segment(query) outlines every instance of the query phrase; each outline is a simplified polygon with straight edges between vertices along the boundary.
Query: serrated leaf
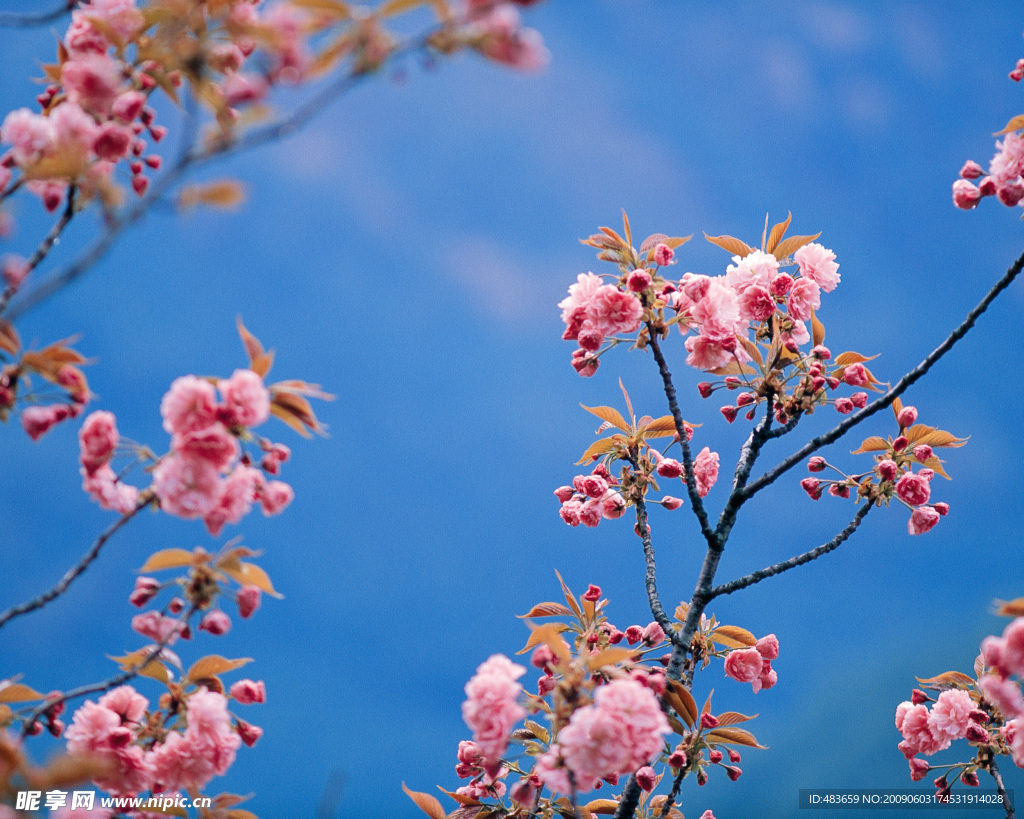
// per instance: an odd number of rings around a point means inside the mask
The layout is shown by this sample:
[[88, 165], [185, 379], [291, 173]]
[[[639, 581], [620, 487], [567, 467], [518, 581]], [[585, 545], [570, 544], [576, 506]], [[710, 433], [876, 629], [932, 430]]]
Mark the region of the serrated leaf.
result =
[[550, 742], [550, 735], [547, 729], [543, 726], [533, 721], [527, 720], [525, 725], [533, 734], [536, 738], [546, 743]]
[[177, 203], [180, 210], [186, 211], [202, 205], [222, 209], [235, 209], [246, 199], [245, 187], [236, 180], [224, 179], [206, 183], [185, 186], [179, 191]]
[[761, 749], [766, 749], [766, 747], [758, 743], [754, 735], [744, 729], [738, 728], [728, 727], [726, 728], [717, 728], [709, 732], [705, 737], [709, 743], [739, 745]]
[[935, 677], [924, 679], [915, 677], [920, 684], [928, 686], [941, 687], [972, 687], [975, 681], [967, 675], [957, 671], [948, 671]]
[[1024, 113], [1011, 118], [1005, 127], [1001, 130], [993, 134], [993, 136], [1000, 136], [1024, 128]]
[[890, 445], [886, 440], [878, 436], [870, 436], [864, 440], [858, 449], [851, 451], [851, 454], [861, 454], [869, 452], [886, 451]]
[[713, 631], [710, 636], [713, 641], [725, 646], [732, 648], [744, 648], [753, 647], [757, 641], [755, 636], [747, 630], [741, 627], [726, 625], [722, 625]]
[[516, 616], [521, 619], [528, 618], [558, 616], [572, 616], [573, 612], [568, 607], [556, 602], [547, 602], [534, 605], [527, 614]]
[[878, 354], [868, 357], [852, 351], [841, 353], [835, 357], [834, 361], [837, 366], [848, 366], [853, 364], [867, 362], [879, 357]]
[[1001, 616], [1015, 617], [1024, 616], [1024, 596], [1010, 601], [995, 601], [999, 605], [995, 613]]
[[669, 238], [666, 234], [660, 233], [655, 233], [647, 237], [642, 243], [640, 247], [640, 253], [644, 253], [655, 248], [660, 243], [668, 243]]
[[664, 243], [674, 250], [681, 246], [692, 239], [692, 235], [684, 237], [671, 237]]
[[729, 711], [718, 715], [719, 727], [725, 727], [752, 720], [758, 716], [757, 714], [750, 716], [744, 715], [738, 712]]
[[767, 253], [773, 253], [785, 234], [791, 222], [791, 213], [788, 213], [786, 220], [773, 226], [767, 240], [766, 249]]
[[764, 364], [762, 354], [757, 345], [752, 342], [747, 338], [739, 335], [738, 340], [752, 360], [756, 361], [759, 366]]
[[618, 801], [610, 799], [596, 799], [584, 806], [586, 810], [593, 814], [606, 815], [613, 815], [618, 807]]
[[577, 617], [578, 617], [582, 614], [579, 604], [569, 588], [568, 588], [559, 572], [555, 569], [555, 573], [560, 585], [567, 603]]
[[821, 321], [817, 317], [813, 310], [811, 315], [812, 335], [812, 342], [815, 347], [824, 343], [826, 333], [825, 328]]
[[796, 252], [796, 251], [820, 237], [821, 233], [802, 236], [792, 236], [780, 242], [776, 248], [774, 254], [778, 260], [782, 260]]
[[219, 655], [208, 655], [196, 661], [189, 670], [186, 676], [187, 682], [212, 677], [238, 669], [253, 661], [252, 658], [243, 658], [231, 660]]
[[624, 232], [627, 246], [632, 246], [630, 223], [626, 211], [622, 208], [623, 224]]
[[712, 237], [705, 233], [705, 238], [710, 242], [722, 248], [735, 255], [744, 257], [753, 252], [752, 248], [740, 239], [726, 235]]
[[698, 710], [697, 705], [691, 693], [684, 684], [676, 680], [666, 680], [666, 700], [686, 724], [691, 727], [695, 724], [698, 717]]
[[26, 685], [19, 683], [12, 683], [5, 686], [0, 683], [0, 703], [13, 703], [40, 700], [44, 699], [45, 696]]
[[411, 791], [403, 781], [402, 788], [406, 795], [426, 814], [433, 819], [446, 819], [446, 813], [437, 798], [429, 794]]
[[561, 632], [568, 630], [569, 626], [563, 623], [547, 623], [534, 628], [524, 648], [518, 651], [517, 655], [525, 654], [537, 646], [544, 644], [549, 646], [559, 660], [568, 660], [570, 656], [570, 651], [567, 643], [560, 636]]
[[266, 352], [262, 344], [244, 325], [240, 315], [236, 319], [236, 326], [250, 361], [250, 369], [262, 378], [266, 377], [272, 366], [275, 354], [273, 350]]
[[905, 434], [912, 445], [926, 445], [936, 448], [958, 448], [964, 446], [970, 438], [959, 438], [946, 431], [920, 425], [914, 425]]
[[934, 455], [922, 463], [916, 458], [912, 458], [926, 468], [932, 469], [937, 474], [948, 480], [952, 480], [950, 477], [945, 471], [942, 465], [942, 461], [936, 456]]
[[20, 339], [13, 325], [4, 320], [0, 320], [0, 349], [12, 356], [16, 356], [21, 347]]
[[467, 795], [449, 791], [438, 785], [437, 788], [464, 807], [471, 806], [481, 806], [484, 804], [476, 799]]
[[156, 552], [149, 557], [139, 572], [144, 573], [159, 571], [172, 568], [191, 566], [196, 562], [196, 555], [192, 552], [178, 548], [171, 548]]
[[580, 404], [580, 406], [588, 412], [611, 424], [623, 432], [629, 432], [630, 428], [623, 417], [618, 411], [611, 407], [604, 406], [594, 407], [590, 407]]
[[632, 649], [624, 647], [613, 646], [605, 649], [594, 655], [587, 658], [587, 666], [590, 670], [595, 671], [607, 665], [617, 665], [623, 662], [628, 661], [635, 660], [637, 656], [636, 652]]
[[263, 591], [277, 598], [284, 598], [274, 588], [268, 575], [262, 568], [255, 564], [240, 562], [238, 567], [221, 567], [222, 571], [241, 585], [255, 585]]

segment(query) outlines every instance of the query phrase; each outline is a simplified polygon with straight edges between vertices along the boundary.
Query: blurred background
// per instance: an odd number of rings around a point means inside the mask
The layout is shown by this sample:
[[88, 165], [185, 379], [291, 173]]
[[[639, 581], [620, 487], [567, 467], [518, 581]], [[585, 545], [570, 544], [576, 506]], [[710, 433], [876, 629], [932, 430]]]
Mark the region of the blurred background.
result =
[[[831, 349], [882, 355], [871, 367], [882, 380], [896, 379], [933, 349], [1022, 251], [1019, 213], [990, 200], [968, 214], [952, 207], [950, 188], [964, 159], [989, 163], [995, 132], [1024, 108], [1024, 92], [1005, 77], [1024, 51], [1019, 3], [780, 2], [771, 4], [600, 1], [540, 4], [525, 16], [545, 37], [553, 62], [543, 75], [517, 75], [468, 57], [426, 70], [414, 61], [357, 89], [295, 137], [209, 171], [245, 181], [250, 199], [235, 213], [154, 213], [87, 276], [20, 321], [22, 338], [45, 342], [80, 332], [98, 409], [115, 411], [123, 435], [164, 448], [158, 402], [174, 377], [187, 373], [228, 375], [246, 361], [234, 327], [237, 314], [277, 356], [272, 377], [318, 381], [338, 399], [318, 408], [331, 437], [307, 443], [278, 423], [264, 431], [294, 449], [283, 475], [297, 493], [287, 514], [267, 521], [255, 513], [213, 542], [200, 523], [144, 514], [108, 545], [97, 565], [58, 602], [0, 633], [3, 668], [43, 691], [109, 676], [112, 656], [140, 643], [130, 627], [133, 573], [156, 548], [206, 546], [242, 533], [284, 595], [219, 639], [204, 635], [181, 651], [254, 657], [249, 676], [267, 681], [268, 704], [243, 710], [266, 734], [214, 787], [256, 795], [247, 806], [262, 817], [312, 817], [325, 790], [337, 795], [337, 818], [421, 816], [399, 787], [454, 789], [464, 683], [489, 654], [521, 649], [529, 632], [516, 615], [559, 595], [556, 568], [576, 591], [600, 584], [618, 627], [649, 622], [641, 546], [626, 520], [572, 530], [559, 519], [552, 489], [570, 481], [597, 424], [578, 404], [619, 404], [621, 376], [640, 414], [668, 412], [652, 360], [643, 353], [613, 352], [591, 380], [575, 375], [556, 306], [577, 274], [601, 264], [577, 240], [629, 212], [635, 234], [732, 234], [757, 244], [767, 212], [836, 251], [843, 282], [819, 310]], [[714, 663], [695, 680], [698, 700], [715, 688], [715, 707], [762, 715], [750, 727], [770, 751], [745, 751], [738, 783], [715, 774], [702, 790], [688, 781], [680, 805], [686, 814], [793, 816], [800, 787], [911, 787], [892, 713], [921, 677], [972, 666], [981, 637], [1002, 629], [991, 600], [1024, 595], [1020, 503], [1021, 393], [1016, 354], [1024, 295], [1019, 282], [994, 305], [971, 334], [905, 397], [928, 423], [971, 438], [967, 448], [943, 451], [952, 484], [936, 478], [934, 497], [953, 507], [934, 532], [909, 538], [904, 508], [874, 514], [836, 554], [713, 604], [717, 618], [781, 640], [777, 688], [754, 695]], [[0, 436], [1, 607], [50, 587], [112, 519], [80, 491], [75, 424], [65, 424], [35, 444], [13, 427]], [[745, 508], [719, 570], [726, 580], [827, 541], [853, 516], [851, 501], [807, 499], [797, 469]], [[690, 596], [703, 552], [688, 508], [652, 515], [665, 606]], [[715, 400], [701, 401], [679, 336], [665, 344], [688, 421], [704, 422], [694, 442], [721, 452], [726, 476], [747, 428], [724, 423]], [[0, 87], [4, 110], [30, 104], [38, 88], [25, 79], [53, 55], [53, 31], [5, 32]], [[723, 274], [729, 255], [699, 238], [680, 249], [674, 273]], [[0, 251], [30, 252], [49, 221], [35, 200], [18, 203], [19, 232]], [[765, 467], [837, 419], [825, 411], [764, 452]], [[99, 228], [93, 216], [80, 219], [50, 259], [56, 267]], [[825, 451], [830, 460], [857, 470], [859, 437]], [[863, 435], [892, 433], [891, 415], [863, 425]], [[707, 499], [716, 514], [729, 482], [725, 477]], [[1024, 777], [1006, 761], [1008, 785], [1024, 786]], [[934, 760], [967, 759], [966, 743]]]

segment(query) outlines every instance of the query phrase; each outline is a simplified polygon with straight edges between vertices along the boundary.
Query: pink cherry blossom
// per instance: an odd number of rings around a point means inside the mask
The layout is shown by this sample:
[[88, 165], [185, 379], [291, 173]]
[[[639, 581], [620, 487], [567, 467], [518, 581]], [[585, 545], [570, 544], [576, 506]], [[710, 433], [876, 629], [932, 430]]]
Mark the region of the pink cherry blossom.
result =
[[838, 271], [839, 265], [834, 261], [836, 257], [834, 252], [815, 242], [811, 242], [797, 250], [792, 257], [798, 265], [802, 276], [812, 280], [826, 293], [833, 291], [840, 282], [841, 277]]
[[84, 466], [81, 470], [83, 477], [83, 490], [89, 494], [102, 508], [125, 514], [129, 513], [137, 506], [140, 494], [138, 488], [119, 480], [117, 475], [108, 464], [104, 464], [90, 474]]
[[709, 451], [709, 447], [704, 447], [696, 457], [693, 468], [698, 494], [702, 497], [706, 496], [716, 483], [719, 472], [719, 453]]
[[970, 714], [976, 707], [974, 702], [966, 691], [960, 690], [948, 690], [941, 693], [931, 711], [931, 718], [936, 728], [953, 739], [962, 739], [971, 723]]
[[938, 522], [940, 518], [940, 513], [930, 506], [922, 506], [914, 509], [908, 524], [908, 532], [912, 535], [919, 535], [930, 531]]
[[255, 681], [248, 679], [243, 679], [232, 684], [229, 690], [230, 695], [241, 705], [262, 704], [266, 702], [266, 693], [264, 681]]
[[230, 379], [220, 381], [218, 387], [223, 397], [229, 424], [247, 427], [255, 427], [265, 422], [270, 417], [270, 394], [261, 377], [250, 369], [239, 369], [234, 372]]
[[195, 518], [204, 516], [216, 506], [222, 494], [221, 481], [216, 467], [208, 460], [174, 454], [163, 459], [153, 471], [154, 482], [153, 487], [163, 509], [170, 514], [185, 518]]
[[169, 433], [181, 433], [194, 432], [208, 428], [216, 421], [216, 390], [209, 381], [190, 375], [176, 379], [162, 400], [160, 408], [164, 429]]
[[86, 419], [79, 433], [80, 451], [80, 461], [84, 470], [90, 475], [110, 461], [119, 442], [119, 436], [116, 424], [116, 418], [112, 413], [104, 411], [97, 411], [90, 414]]
[[163, 742], [150, 752], [153, 773], [154, 791], [166, 791], [201, 788], [215, 776], [224, 774], [235, 760], [236, 752], [242, 741], [239, 735], [231, 729], [231, 721], [224, 695], [205, 689], [201, 689], [189, 696], [187, 708], [187, 727], [184, 734], [172, 730]]
[[810, 320], [813, 311], [820, 307], [820, 289], [818, 284], [810, 278], [800, 278], [795, 281], [787, 299], [787, 308], [790, 316], [801, 321]]
[[755, 648], [732, 650], [725, 659], [725, 671], [726, 675], [740, 682], [749, 683], [754, 682], [761, 674], [763, 659], [760, 653]]
[[733, 256], [733, 264], [728, 266], [726, 272], [726, 281], [738, 293], [742, 293], [749, 287], [754, 285], [767, 289], [778, 271], [778, 260], [772, 255], [759, 250], [754, 250], [745, 257]]
[[473, 732], [473, 738], [485, 760], [491, 763], [496, 762], [506, 750], [512, 726], [525, 717], [526, 711], [517, 702], [523, 687], [516, 681], [527, 671], [524, 667], [512, 662], [505, 656], [496, 653], [479, 666], [475, 675], [465, 686], [467, 698], [462, 707], [463, 717], [467, 725]]
[[290, 485], [281, 481], [269, 481], [262, 490], [260, 500], [263, 513], [267, 516], [272, 516], [278, 514], [291, 503], [294, 497], [294, 491]]
[[907, 472], [896, 482], [895, 489], [899, 498], [912, 506], [918, 506], [928, 502], [930, 495], [930, 483], [919, 474]]

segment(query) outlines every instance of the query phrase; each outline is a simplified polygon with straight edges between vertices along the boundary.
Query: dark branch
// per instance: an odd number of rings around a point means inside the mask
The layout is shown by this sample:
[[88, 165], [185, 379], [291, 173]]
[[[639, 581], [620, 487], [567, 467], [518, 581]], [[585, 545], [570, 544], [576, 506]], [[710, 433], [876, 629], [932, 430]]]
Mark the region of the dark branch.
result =
[[[75, 214], [77, 194], [77, 188], [73, 185], [68, 188], [66, 206], [60, 218], [52, 227], [31, 257], [26, 262], [27, 274], [32, 272], [47, 256]], [[0, 296], [0, 314], [1, 316], [20, 286], [20, 282], [18, 286], [8, 285]]]
[[25, 28], [42, 26], [54, 22], [69, 13], [77, 4], [78, 0], [66, 0], [64, 3], [48, 11], [30, 13], [0, 12], [0, 28]]
[[988, 770], [995, 781], [998, 792], [1000, 795], [1007, 819], [1015, 819], [1015, 811], [1007, 792], [1000, 772], [997, 765], [994, 756], [989, 762]]
[[651, 536], [651, 532], [648, 522], [646, 504], [642, 497], [635, 502], [636, 509], [637, 527], [642, 539], [646, 563], [646, 570], [645, 581], [650, 607], [655, 620], [674, 644], [675, 638], [675, 633], [672, 622], [663, 609], [657, 590], [656, 575], [656, 561]]
[[1023, 253], [996, 284], [968, 314], [964, 321], [927, 357], [916, 367], [901, 378], [894, 387], [861, 410], [849, 416], [829, 432], [814, 438], [795, 453], [745, 488], [744, 497], [749, 498], [776, 480], [817, 450], [838, 440], [854, 427], [878, 412], [888, 407], [912, 385], [928, 372], [960, 339], [964, 337], [997, 296], [1011, 284], [1024, 267]]
[[[326, 109], [334, 101], [358, 85], [362, 80], [370, 75], [363, 71], [344, 75], [315, 95], [279, 121], [253, 130], [232, 141], [216, 141], [200, 148], [189, 148], [156, 179], [148, 194], [131, 208], [110, 220], [104, 233], [76, 259], [64, 268], [46, 277], [19, 297], [12, 306], [9, 318], [14, 321], [84, 274], [105, 256], [121, 233], [135, 224], [188, 172], [217, 159], [257, 148], [298, 131]], [[423, 48], [429, 38], [428, 34], [394, 50], [389, 59], [394, 59]]]
[[682, 782], [686, 774], [685, 769], [679, 771], [674, 780], [672, 788], [659, 814], [659, 819], [666, 819], [680, 793]]
[[43, 607], [64, 593], [71, 584], [80, 576], [98, 556], [105, 543], [143, 508], [147, 503], [141, 503], [133, 510], [119, 519], [102, 533], [90, 549], [73, 567], [69, 569], [56, 585], [34, 599], [12, 607], [0, 614], [0, 628], [16, 617]]
[[763, 580], [814, 560], [836, 549], [855, 532], [864, 518], [873, 507], [869, 504], [865, 504], [858, 511], [855, 516], [847, 526], [831, 540], [824, 544], [802, 554], [760, 570], [756, 571], [737, 579], [713, 588], [710, 593], [711, 598], [729, 594], [757, 583]]
[[[158, 658], [163, 650], [179, 632], [179, 628], [173, 628], [164, 639], [154, 645], [138, 664], [129, 669], [100, 682], [84, 685], [63, 693], [59, 697], [49, 698], [39, 705], [23, 721], [22, 738], [26, 737], [31, 729], [32, 724], [38, 720], [52, 707], [91, 694], [102, 693], [124, 684], [138, 676], [149, 663]], [[178, 618], [177, 623], [186, 625], [198, 608], [192, 603]]]
[[697, 490], [693, 461], [685, 426], [678, 403], [672, 377], [656, 336], [656, 331], [649, 322], [647, 327], [650, 338], [649, 343], [658, 366], [671, 413], [682, 450], [686, 485], [693, 510], [700, 524], [702, 533], [710, 546], [715, 540], [715, 533], [711, 530], [708, 517], [702, 499]]

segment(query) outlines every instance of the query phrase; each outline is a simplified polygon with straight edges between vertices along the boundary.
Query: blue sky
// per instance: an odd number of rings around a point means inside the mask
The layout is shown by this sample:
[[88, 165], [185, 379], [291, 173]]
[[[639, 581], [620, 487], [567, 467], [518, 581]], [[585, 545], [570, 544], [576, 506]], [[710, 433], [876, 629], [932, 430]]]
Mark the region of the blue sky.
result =
[[[418, 816], [399, 788], [453, 787], [463, 684], [487, 655], [518, 650], [528, 633], [516, 614], [557, 595], [556, 568], [575, 589], [601, 584], [619, 626], [648, 622], [640, 545], [624, 521], [576, 531], [561, 523], [551, 490], [570, 479], [596, 425], [578, 406], [618, 402], [621, 376], [641, 413], [666, 413], [654, 368], [644, 354], [617, 354], [589, 381], [572, 372], [555, 305], [577, 274], [598, 264], [577, 239], [629, 212], [636, 233], [729, 233], [755, 241], [767, 211], [836, 250], [843, 281], [820, 310], [831, 349], [883, 354], [873, 372], [893, 381], [935, 347], [1021, 251], [1019, 214], [989, 201], [975, 213], [954, 210], [949, 188], [965, 158], [988, 163], [995, 131], [1024, 108], [1022, 90], [1004, 78], [1024, 49], [1018, 4], [805, 2], [682, 4], [604, 0], [586, 4], [548, 2], [529, 12], [554, 58], [539, 77], [511, 74], [467, 57], [425, 72], [411, 62], [402, 82], [384, 76], [352, 93], [301, 135], [211, 171], [245, 180], [250, 201], [232, 214], [153, 215], [89, 275], [19, 323], [23, 338], [44, 341], [80, 332], [98, 407], [116, 412], [123, 435], [163, 446], [158, 407], [165, 388], [181, 373], [228, 374], [245, 361], [233, 327], [236, 314], [278, 355], [273, 375], [318, 381], [339, 398], [321, 409], [332, 437], [305, 443], [283, 427], [272, 433], [294, 449], [285, 474], [297, 498], [281, 518], [252, 517], [223, 535], [244, 534], [284, 595], [221, 639], [205, 638], [189, 650], [255, 657], [251, 675], [267, 681], [269, 704], [249, 711], [266, 732], [258, 747], [241, 753], [224, 789], [256, 793], [251, 808], [262, 816], [309, 816], [334, 772], [346, 778], [338, 817]], [[695, 682], [698, 695], [715, 688], [715, 704], [761, 715], [752, 727], [770, 751], [744, 754], [743, 778], [684, 789], [684, 813], [792, 815], [800, 787], [909, 787], [891, 716], [918, 676], [971, 667], [980, 638], [1004, 625], [990, 613], [992, 599], [1020, 596], [1019, 397], [1012, 359], [1024, 296], [1017, 285], [999, 300], [968, 338], [907, 396], [925, 421], [972, 439], [946, 459], [953, 482], [935, 489], [954, 509], [930, 535], [910, 539], [902, 509], [872, 515], [839, 553], [715, 604], [719, 619], [780, 637], [779, 685], [756, 696], [712, 665]], [[111, 655], [137, 644], [129, 626], [132, 572], [158, 547], [212, 545], [202, 526], [145, 514], [111, 544], [96, 567], [58, 603], [3, 630], [4, 667], [42, 690], [105, 677]], [[3, 434], [0, 514], [6, 533], [0, 564], [5, 604], [50, 586], [111, 519], [80, 492], [74, 428], [66, 426], [33, 445], [15, 428]], [[721, 565], [724, 580], [790, 556], [829, 539], [854, 513], [850, 502], [807, 500], [793, 474], [745, 510]], [[702, 555], [687, 508], [653, 517], [663, 599], [689, 597]], [[699, 399], [678, 338], [666, 345], [688, 419], [706, 422], [697, 437], [732, 463], [745, 432]], [[6, 34], [0, 93], [7, 109], [29, 103], [35, 91], [23, 78], [52, 47], [52, 34]], [[697, 239], [681, 249], [678, 272], [724, 273], [726, 253]], [[45, 223], [25, 201], [12, 250], [25, 250]], [[55, 252], [55, 265], [96, 228], [86, 217]], [[796, 437], [766, 450], [766, 466], [797, 447]], [[854, 441], [826, 453], [855, 469]], [[834, 420], [825, 413], [801, 425], [803, 437]], [[863, 434], [888, 434], [888, 416]], [[724, 485], [708, 497], [713, 510], [724, 500]]]

